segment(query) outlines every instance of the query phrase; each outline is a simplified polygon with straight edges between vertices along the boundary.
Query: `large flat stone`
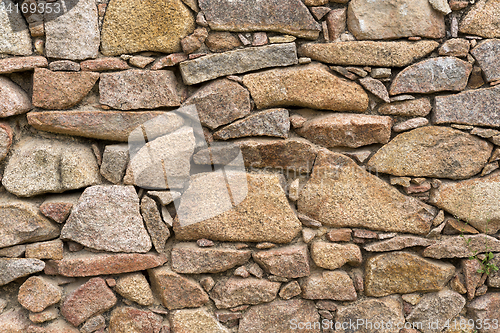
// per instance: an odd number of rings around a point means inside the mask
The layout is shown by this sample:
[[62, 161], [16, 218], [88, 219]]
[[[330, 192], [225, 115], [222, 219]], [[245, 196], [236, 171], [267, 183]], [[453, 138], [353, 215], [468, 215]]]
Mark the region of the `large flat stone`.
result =
[[[11, 0], [3, 1], [2, 9], [0, 12], [0, 53], [3, 53], [17, 55], [32, 55], [32, 50], [31, 37], [26, 23], [20, 10], [16, 10], [15, 3]], [[14, 8], [10, 13], [5, 9], [7, 8]]]
[[460, 22], [459, 32], [467, 34], [471, 34], [481, 36], [487, 38], [496, 38], [500, 37], [500, 0], [481, 0], [476, 3]]
[[20, 72], [33, 70], [35, 68], [44, 67], [48, 67], [48, 62], [46, 58], [42, 56], [29, 56], [27, 57], [13, 57], [2, 59], [0, 61], [0, 74], [8, 74], [16, 72]]
[[491, 40], [487, 40], [481, 43], [470, 52], [478, 62], [479, 65], [484, 73], [487, 82], [490, 82], [500, 80], [500, 40], [496, 39]]
[[353, 0], [349, 3], [347, 17], [347, 22], [349, 30], [358, 40], [376, 39], [395, 39], [414, 36], [430, 38], [440, 38], [445, 37], [445, 27], [444, 16], [433, 8], [428, 0]]
[[268, 303], [275, 299], [280, 288], [281, 283], [277, 282], [271, 282], [265, 279], [251, 278], [244, 278], [232, 277], [225, 281], [219, 281], [211, 291], [210, 296], [218, 309], [225, 309], [247, 304], [253, 304]]
[[283, 44], [277, 44], [248, 48], [234, 50], [221, 53], [211, 54], [192, 60], [181, 62], [179, 66], [184, 82], [189, 85], [200, 83], [220, 77], [235, 74], [239, 74], [270, 67], [285, 66], [293, 65], [298, 63], [297, 54], [295, 43], [285, 43]]
[[265, 251], [260, 251], [253, 254], [253, 259], [269, 273], [278, 276], [289, 278], [296, 278], [310, 275], [310, 269], [308, 253], [306, 245], [291, 245], [293, 246], [282, 247]]
[[0, 286], [10, 283], [18, 278], [26, 276], [42, 271], [46, 264], [42, 261], [37, 259], [13, 258], [0, 258]]
[[401, 42], [386, 42], [364, 41], [352, 41], [344, 42], [311, 44], [304, 44], [299, 48], [298, 52], [300, 56], [310, 57], [312, 59], [326, 63], [347, 66], [365, 66], [388, 67], [401, 67], [409, 65], [415, 60], [422, 58], [438, 48], [439, 44], [435, 41]]
[[431, 177], [440, 178], [461, 179], [468, 178], [480, 172], [488, 161], [493, 147], [490, 143], [467, 133], [446, 127], [432, 126], [419, 128], [400, 134], [379, 150], [370, 159], [367, 165], [373, 170], [397, 176]]
[[368, 96], [361, 86], [354, 82], [339, 78], [331, 73], [325, 65], [317, 64], [309, 64], [311, 65], [293, 67], [281, 69], [274, 69], [258, 73], [248, 74], [243, 77], [243, 83], [248, 89], [258, 108], [264, 108], [284, 106], [295, 106], [336, 111], [353, 111], [364, 112], [368, 106]]
[[236, 2], [229, 0], [200, 0], [199, 5], [204, 14], [209, 25], [212, 30], [233, 31], [238, 32], [261, 31], [271, 31], [294, 35], [298, 37], [310, 39], [317, 39], [321, 29], [320, 25], [316, 22], [304, 4], [299, 0], [276, 0], [250, 3], [244, 2]]
[[364, 246], [365, 251], [374, 252], [385, 252], [399, 250], [410, 247], [414, 247], [417, 246], [422, 247], [426, 247], [435, 244], [436, 240], [413, 236], [407, 236], [401, 235], [390, 239], [372, 243]]
[[181, 51], [180, 41], [195, 30], [195, 20], [188, 7], [183, 4], [181, 0], [151, 0], [132, 3], [126, 0], [113, 0], [107, 8], [102, 30], [102, 41], [101, 52], [105, 55], [116, 55], [146, 51], [154, 51], [166, 53], [172, 53]]
[[437, 259], [448, 258], [467, 258], [472, 256], [476, 253], [495, 252], [500, 252], [500, 241], [493, 237], [485, 235], [465, 235], [463, 236], [455, 236], [444, 239], [424, 249], [423, 256]]
[[425, 234], [429, 232], [436, 210], [416, 199], [405, 196], [382, 180], [359, 167], [352, 159], [340, 154], [323, 151], [318, 154], [311, 178], [301, 191], [298, 203], [298, 211], [329, 226], [338, 227], [355, 227], [386, 231]]
[[0, 117], [7, 117], [28, 112], [32, 107], [30, 99], [26, 92], [20, 87], [15, 83], [8, 78], [0, 75]]
[[315, 273], [310, 276], [305, 278], [302, 282], [301, 289], [302, 287], [302, 297], [306, 299], [325, 299], [341, 301], [353, 301], [357, 299], [357, 295], [352, 280], [346, 272], [339, 270], [334, 271], [324, 271], [320, 273]]
[[177, 240], [194, 240], [205, 238], [221, 241], [238, 241], [288, 243], [301, 231], [301, 224], [291, 209], [284, 192], [280, 185], [279, 177], [274, 175], [256, 174], [233, 174], [228, 172], [226, 176], [231, 187], [233, 201], [229, 199], [225, 177], [220, 173], [209, 173], [199, 174], [191, 177], [190, 185], [181, 198], [180, 204], [177, 209], [178, 215], [174, 224], [174, 231]]
[[432, 117], [432, 121], [436, 124], [446, 124], [450, 123], [472, 125], [495, 127], [500, 127], [500, 85], [490, 88], [479, 89], [462, 92], [454, 95], [440, 96], [436, 96], [435, 101], [435, 107]]
[[415, 254], [404, 252], [393, 252], [385, 254], [381, 254], [371, 258], [366, 262], [365, 275], [365, 295], [379, 297], [399, 293], [423, 292], [438, 291], [442, 289], [455, 273], [455, 267], [451, 264], [433, 260], [425, 259]]

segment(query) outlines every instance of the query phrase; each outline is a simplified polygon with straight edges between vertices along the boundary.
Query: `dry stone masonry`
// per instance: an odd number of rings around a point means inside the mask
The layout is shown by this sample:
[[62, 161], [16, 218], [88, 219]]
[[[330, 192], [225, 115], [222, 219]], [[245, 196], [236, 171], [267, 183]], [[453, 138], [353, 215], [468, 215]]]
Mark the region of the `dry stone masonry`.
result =
[[500, 333], [500, 272], [483, 273], [486, 265], [500, 268], [500, 0], [64, 0], [0, 0], [0, 333], [383, 333]]

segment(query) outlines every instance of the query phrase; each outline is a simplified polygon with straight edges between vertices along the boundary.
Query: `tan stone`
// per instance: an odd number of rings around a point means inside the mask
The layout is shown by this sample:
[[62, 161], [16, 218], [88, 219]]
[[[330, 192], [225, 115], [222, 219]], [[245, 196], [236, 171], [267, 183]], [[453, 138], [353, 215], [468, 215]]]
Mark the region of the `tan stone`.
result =
[[25, 253], [26, 258], [44, 259], [48, 259], [59, 260], [63, 259], [63, 243], [59, 238], [57, 240], [39, 243], [29, 244], [26, 247], [26, 255]]
[[432, 106], [428, 98], [419, 98], [419, 99], [388, 103], [381, 106], [378, 110], [379, 113], [385, 115], [403, 116], [408, 117], [413, 117], [417, 116], [424, 117], [430, 113]]
[[133, 273], [126, 275], [122, 276], [117, 279], [116, 284], [115, 291], [122, 296], [127, 299], [141, 305], [145, 306], [153, 304], [154, 300], [153, 294], [148, 282], [145, 277], [142, 273]]
[[481, 36], [487, 38], [496, 38], [500, 37], [500, 0], [481, 0], [476, 3], [462, 20], [460, 24], [459, 32], [467, 34], [471, 34]]
[[320, 273], [315, 273], [303, 280], [301, 285], [302, 291], [302, 297], [306, 299], [325, 299], [343, 301], [353, 301], [357, 299], [357, 295], [352, 280], [346, 272], [339, 270], [334, 271], [324, 271]]
[[306, 245], [293, 245], [265, 251], [260, 251], [253, 254], [253, 259], [269, 273], [278, 276], [288, 278], [296, 278], [310, 275], [309, 259]]
[[[109, 331], [113, 333], [151, 333], [162, 332], [163, 317], [150, 311], [146, 311], [130, 307], [118, 307], [112, 311], [109, 323]], [[100, 331], [95, 331], [99, 333]]]
[[280, 282], [271, 282], [265, 279], [260, 279], [251, 277], [247, 278], [232, 277], [225, 281], [222, 280], [217, 283], [210, 293], [210, 297], [214, 302], [218, 309], [223, 309], [232, 308], [240, 305], [249, 304], [257, 304], [270, 302], [275, 299], [280, 288]]
[[37, 276], [32, 276], [23, 283], [19, 289], [18, 298], [19, 303], [25, 308], [32, 312], [41, 312], [49, 306], [57, 303], [61, 300], [62, 294], [62, 290], [45, 278]]
[[47, 67], [48, 63], [46, 58], [41, 56], [29, 56], [27, 57], [13, 57], [0, 60], [0, 74], [7, 74], [15, 72], [27, 71], [32, 70], [39, 67]]
[[311, 246], [311, 256], [315, 264], [320, 267], [331, 270], [334, 270], [341, 267], [347, 263], [356, 266], [360, 265], [362, 261], [362, 256], [360, 248], [354, 244], [350, 244], [344, 245], [319, 241], [313, 243]]
[[204, 309], [195, 309], [191, 310], [179, 310], [171, 312], [170, 317], [172, 332], [193, 333], [203, 332], [210, 333], [229, 333], [229, 330], [218, 321]]
[[443, 239], [439, 242], [424, 249], [423, 256], [439, 259], [444, 258], [465, 258], [473, 256], [475, 252], [478, 254], [488, 252], [500, 252], [500, 241], [491, 236], [483, 235], [465, 235], [463, 236], [455, 236]]
[[1, 76], [0, 79], [0, 117], [7, 117], [28, 112], [32, 107], [30, 99], [27, 93], [19, 86], [7, 77]]
[[211, 32], [208, 36], [205, 42], [210, 51], [215, 52], [222, 52], [229, 51], [243, 45], [236, 35], [229, 32], [221, 32], [215, 31], [217, 32]]

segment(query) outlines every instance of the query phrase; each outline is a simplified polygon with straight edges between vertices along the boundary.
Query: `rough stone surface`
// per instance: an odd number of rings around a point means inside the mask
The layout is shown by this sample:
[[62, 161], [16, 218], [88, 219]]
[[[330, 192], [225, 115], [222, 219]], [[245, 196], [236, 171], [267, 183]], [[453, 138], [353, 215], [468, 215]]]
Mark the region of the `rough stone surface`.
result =
[[428, 126], [419, 128], [400, 134], [379, 150], [369, 159], [368, 166], [378, 172], [399, 176], [429, 177], [459, 179], [468, 178], [480, 172], [488, 160], [492, 150], [491, 144], [476, 137], [458, 130], [435, 126]]
[[46, 58], [41, 56], [29, 56], [27, 57], [13, 57], [0, 60], [0, 74], [8, 74], [12, 73], [17, 72], [29, 71], [39, 67], [47, 67], [48, 63]]
[[40, 108], [47, 109], [66, 109], [76, 105], [89, 93], [99, 78], [99, 74], [94, 72], [55, 72], [42, 68], [36, 68], [34, 72], [33, 83], [33, 105]]
[[289, 34], [299, 37], [311, 39], [318, 38], [320, 30], [320, 25], [315, 21], [305, 5], [299, 0], [274, 1], [251, 3], [237, 3], [227, 0], [200, 0], [199, 5], [204, 14], [209, 25], [212, 30], [222, 30], [239, 32], [258, 31], [271, 31]]
[[[224, 52], [229, 51], [243, 45], [239, 39], [236, 35], [229, 32], [215, 32], [210, 32], [205, 42], [206, 46], [213, 52]], [[263, 45], [268, 43], [264, 43]], [[266, 38], [267, 41], [267, 35]], [[262, 45], [257, 45], [260, 46]]]
[[[0, 13], [0, 53], [3, 53], [17, 55], [31, 55], [32, 53], [31, 37], [28, 28], [20, 10], [14, 10], [10, 13], [3, 9]], [[5, 0], [4, 2], [5, 8], [12, 8], [16, 4], [11, 0]]]
[[96, 59], [87, 60], [80, 63], [81, 69], [83, 71], [99, 71], [99, 72], [103, 71], [126, 70], [130, 68], [127, 62], [121, 59], [112, 57], [104, 57]]
[[422, 258], [415, 254], [404, 252], [392, 252], [394, 253], [381, 254], [367, 260], [365, 271], [365, 295], [378, 297], [398, 293], [427, 292], [441, 290], [452, 277], [455, 273], [455, 267], [448, 263], [440, 262]]
[[380, 99], [386, 102], [386, 103], [390, 103], [389, 93], [388, 92], [384, 84], [380, 81], [376, 79], [374, 79], [370, 77], [366, 77], [359, 80], [359, 81], [364, 88]]
[[57, 240], [28, 244], [26, 247], [26, 252], [25, 254], [26, 258], [45, 259], [50, 259], [59, 260], [63, 259], [63, 242], [59, 239], [55, 239]]
[[420, 118], [413, 118], [406, 121], [401, 122], [393, 126], [393, 131], [398, 133], [401, 132], [411, 130], [420, 127], [426, 126], [430, 123], [429, 122], [426, 118], [418, 117]]
[[390, 139], [391, 133], [392, 119], [389, 117], [368, 115], [346, 114], [333, 114], [331, 115], [326, 115], [314, 118], [305, 122], [302, 127], [295, 129], [297, 133], [306, 138], [312, 142], [328, 148], [337, 147], [348, 147], [355, 148], [376, 143], [388, 143]]
[[32, 312], [41, 312], [49, 306], [58, 303], [62, 297], [62, 293], [61, 289], [43, 277], [36, 276], [32, 276], [23, 283], [19, 289], [18, 298], [19, 303], [25, 308]]
[[116, 284], [115, 291], [123, 297], [140, 305], [147, 306], [153, 304], [154, 300], [153, 294], [148, 282], [145, 277], [142, 273], [134, 273], [122, 276], [117, 279]]
[[424, 256], [438, 259], [445, 258], [466, 258], [472, 256], [474, 251], [477, 253], [483, 253], [491, 251], [494, 252], [500, 252], [500, 241], [490, 236], [484, 235], [464, 235], [464, 237], [460, 236], [454, 236], [443, 240], [426, 248], [423, 252]]
[[394, 251], [417, 246], [422, 247], [426, 247], [435, 244], [437, 241], [421, 237], [411, 236], [402, 236], [397, 236], [393, 238], [374, 243], [368, 244], [363, 247], [365, 251], [374, 252], [383, 252]]
[[169, 106], [180, 106], [180, 101], [176, 87], [177, 81], [173, 72], [164, 70], [153, 71], [131, 70], [127, 71], [101, 74], [99, 86], [100, 96], [100, 103], [120, 110], [143, 109], [150, 109]]
[[191, 310], [177, 310], [171, 312], [170, 318], [173, 332], [194, 333], [200, 332], [215, 333], [229, 333], [229, 330], [218, 321], [204, 309], [195, 309]]
[[157, 252], [161, 253], [165, 253], [165, 246], [167, 241], [170, 236], [170, 232], [168, 227], [162, 219], [156, 203], [154, 200], [147, 196], [144, 196], [141, 201], [141, 213], [148, 232], [151, 238], [152, 243]]
[[[49, 68], [52, 71], [68, 71], [77, 72], [81, 70], [81, 68], [80, 64], [73, 61], [67, 60], [62, 60], [58, 61], [54, 61], [50, 63]], [[39, 66], [42, 67], [44, 66]]]
[[116, 145], [107, 145], [104, 150], [102, 160], [100, 171], [101, 175], [109, 181], [114, 184], [119, 184], [122, 180], [129, 162], [129, 148], [127, 144], [118, 144]]
[[448, 40], [440, 47], [438, 51], [439, 55], [445, 56], [466, 57], [469, 51], [470, 47], [469, 41], [465, 39], [461, 38], [454, 38]]
[[[435, 209], [413, 198], [405, 196], [394, 188], [375, 176], [358, 167], [354, 161], [344, 155], [322, 151], [318, 154], [311, 178], [301, 191], [298, 203], [298, 211], [327, 225], [337, 227], [358, 227], [376, 230], [425, 234], [429, 232], [435, 213]], [[338, 207], [334, 210], [329, 208]]]
[[470, 52], [478, 62], [485, 75], [486, 81], [489, 82], [500, 80], [500, 40], [496, 39], [497, 40], [487, 40], [481, 43]]
[[487, 38], [496, 38], [500, 37], [500, 1], [496, 0], [481, 0], [476, 3], [462, 20], [460, 24], [459, 30], [461, 33], [477, 35]]
[[139, 310], [133, 307], [120, 307], [115, 309], [111, 312], [111, 316], [109, 324], [109, 330], [113, 333], [153, 333], [160, 332], [162, 327], [163, 317], [150, 311]]
[[263, 108], [285, 106], [298, 106], [316, 109], [322, 109], [336, 111], [354, 111], [363, 112], [367, 109], [368, 103], [368, 97], [362, 88], [358, 84], [337, 77], [329, 72], [326, 66], [319, 64], [312, 64], [308, 65], [281, 69], [273, 69], [259, 73], [244, 75], [243, 82], [248, 89], [258, 108]]
[[325, 22], [327, 23], [328, 39], [334, 41], [346, 30], [347, 8], [339, 8], [335, 9], [329, 11], [325, 18]]
[[419, 98], [419, 99], [388, 103], [389, 104], [383, 104], [378, 110], [379, 113], [385, 115], [399, 116], [410, 117], [414, 117], [418, 116], [423, 117], [427, 116], [430, 112], [432, 108], [430, 101], [426, 98]]
[[348, 66], [366, 66], [389, 67], [400, 67], [407, 66], [415, 60], [423, 57], [429, 54], [440, 45], [434, 41], [419, 41], [414, 43], [405, 41], [401, 42], [386, 42], [364, 41], [350, 41], [322, 44], [305, 44], [300, 47], [298, 51], [299, 55], [308, 57], [314, 60], [337, 65]]
[[172, 191], [148, 191], [148, 195], [152, 197], [153, 197], [159, 201], [161, 205], [165, 206], [173, 202], [181, 197], [181, 193], [180, 192]]
[[[368, 0], [354, 0], [349, 3], [347, 24], [350, 32], [359, 40], [374, 39], [393, 39], [416, 36], [430, 38], [440, 38], [445, 37], [445, 27], [444, 16], [432, 8], [431, 3], [427, 0], [391, 0], [387, 1], [379, 0], [372, 1]], [[387, 21], [390, 16], [390, 22]]]
[[22, 309], [17, 308], [8, 311], [0, 315], [0, 328], [3, 332], [10, 333], [25, 333], [29, 325], [31, 324], [26, 314]]
[[443, 91], [461, 91], [466, 88], [469, 76], [472, 70], [472, 65], [469, 63], [454, 57], [438, 57], [422, 61], [405, 68], [395, 77], [389, 91], [391, 95], [410, 93], [433, 93]]
[[79, 194], [75, 194], [73, 195], [57, 195], [49, 197], [40, 205], [39, 209], [42, 214], [58, 223], [62, 223], [66, 221], [74, 205], [77, 201], [79, 197]]
[[341, 245], [339, 244], [319, 241], [313, 243], [311, 246], [311, 256], [315, 264], [320, 267], [331, 270], [334, 270], [341, 267], [347, 263], [356, 266], [360, 265], [362, 261], [362, 256], [360, 248], [354, 244]]
[[199, 248], [191, 243], [181, 243], [174, 246], [171, 252], [171, 262], [172, 270], [179, 273], [195, 274], [208, 273], [216, 273], [223, 272], [236, 266], [244, 264], [250, 259], [251, 251], [247, 250], [237, 250], [221, 248]]
[[298, 282], [296, 281], [292, 281], [281, 288], [279, 295], [281, 298], [286, 300], [294, 297], [300, 295], [302, 291], [300, 286]]
[[301, 286], [302, 290], [302, 297], [306, 299], [325, 299], [343, 301], [353, 301], [357, 299], [357, 295], [354, 287], [353, 282], [346, 272], [338, 270], [339, 271], [324, 271], [320, 273], [315, 273], [304, 279]]
[[298, 63], [297, 53], [295, 43], [284, 43], [250, 48], [246, 48], [208, 55], [192, 60], [185, 61], [180, 63], [180, 69], [184, 82], [188, 85], [196, 84], [217, 78], [223, 76], [245, 73], [249, 71], [278, 66], [286, 66], [293, 65]]
[[0, 258], [0, 287], [11, 282], [18, 278], [42, 271], [46, 264], [42, 261], [37, 259], [13, 258]]
[[66, 0], [65, 6], [72, 9], [62, 15], [58, 14], [54, 11], [48, 14], [48, 9], [44, 15], [44, 24], [46, 40], [45, 47], [47, 57], [75, 60], [83, 60], [89, 58], [96, 58], [98, 54], [100, 42], [100, 34], [98, 24], [98, 14], [95, 0]]
[[[500, 293], [494, 292], [480, 297], [476, 299], [467, 306], [468, 312], [472, 319], [477, 320], [481, 319], [482, 320], [488, 319], [491, 321], [495, 320], [500, 320]], [[489, 331], [483, 329], [481, 332], [483, 333]]]
[[20, 87], [8, 78], [0, 75], [0, 117], [7, 117], [28, 112], [32, 107], [30, 99], [26, 92]]
[[189, 9], [179, 0], [146, 1], [132, 4], [125, 0], [118, 0], [110, 3], [107, 8], [102, 30], [102, 43], [101, 50], [104, 55], [118, 55], [126, 53], [134, 53], [144, 51], [154, 51], [166, 53], [181, 52], [180, 40], [195, 30], [195, 20]]
[[294, 245], [290, 246], [263, 251], [255, 252], [253, 256], [254, 261], [258, 263], [267, 272], [274, 275], [287, 278], [296, 278], [310, 275], [310, 271], [308, 253], [306, 245]]
[[270, 302], [275, 299], [280, 288], [280, 282], [271, 282], [264, 279], [250, 278], [243, 279], [238, 277], [232, 277], [225, 281], [219, 281], [211, 291], [210, 296], [218, 309], [225, 309], [234, 307], [245, 304], [257, 304]]
[[74, 241], [94, 249], [115, 252], [136, 252], [145, 253], [151, 249], [151, 240], [144, 226], [139, 209], [139, 201], [135, 189], [131, 186], [123, 186], [113, 185], [111, 186], [94, 186], [86, 189], [73, 209], [61, 232], [61, 238]]

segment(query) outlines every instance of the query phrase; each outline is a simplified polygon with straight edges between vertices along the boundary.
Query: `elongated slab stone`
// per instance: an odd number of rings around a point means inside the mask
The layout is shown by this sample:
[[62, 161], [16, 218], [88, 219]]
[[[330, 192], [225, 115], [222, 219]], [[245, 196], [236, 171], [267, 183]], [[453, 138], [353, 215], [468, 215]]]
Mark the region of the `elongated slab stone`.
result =
[[369, 244], [364, 246], [364, 250], [371, 252], [384, 252], [400, 250], [405, 248], [412, 247], [416, 246], [425, 247], [435, 244], [437, 242], [434, 240], [420, 237], [412, 236], [397, 236], [393, 238], [386, 240]]
[[480, 172], [489, 159], [493, 146], [488, 142], [467, 133], [446, 127], [428, 126], [400, 134], [379, 150], [369, 161], [367, 165], [373, 170], [397, 176], [432, 177], [440, 178], [461, 179], [468, 178]]
[[478, 62], [485, 76], [487, 82], [491, 82], [493, 81], [500, 80], [500, 40], [496, 39], [492, 40], [487, 40], [481, 43], [470, 52]]
[[481, 36], [487, 38], [496, 38], [500, 37], [500, 0], [481, 0], [476, 2], [476, 3], [462, 20], [459, 27], [459, 32], [467, 34], [471, 34]]
[[46, 264], [42, 261], [37, 259], [13, 258], [2, 258], [0, 261], [0, 287], [11, 282], [18, 278], [42, 271]]
[[[32, 48], [31, 37], [26, 22], [23, 17], [21, 10], [16, 10], [15, 3], [11, 0], [5, 0], [0, 11], [0, 53], [3, 53], [17, 55], [32, 55]], [[12, 8], [10, 12], [5, 9]]]
[[357, 299], [357, 294], [352, 280], [347, 273], [341, 270], [336, 270], [334, 271], [324, 271], [315, 273], [310, 276], [304, 278], [301, 286], [302, 290], [302, 297], [306, 299], [326, 299], [342, 301], [353, 301]]
[[444, 124], [451, 123], [495, 127], [500, 127], [500, 85], [490, 88], [472, 90], [453, 95], [439, 96], [435, 97], [435, 108], [432, 117], [434, 124]]
[[243, 76], [243, 83], [248, 89], [258, 108], [263, 108], [285, 106], [295, 106], [336, 111], [353, 111], [364, 112], [368, 106], [368, 96], [361, 86], [356, 83], [342, 79], [332, 74], [325, 65], [317, 64], [271, 70]]
[[317, 156], [311, 178], [301, 191], [298, 202], [298, 211], [329, 226], [338, 227], [356, 227], [395, 232], [405, 232], [417, 234], [427, 234], [430, 229], [436, 210], [416, 199], [405, 196], [382, 180], [359, 167], [354, 161], [343, 155], [322, 150]]
[[314, 19], [301, 0], [275, 0], [259, 2], [236, 2], [229, 0], [200, 0], [199, 4], [211, 29], [216, 30], [241, 32], [258, 31], [270, 31], [279, 32], [292, 35], [303, 38], [314, 39], [318, 38], [321, 27]]
[[404, 42], [385, 42], [363, 41], [352, 41], [350, 42], [344, 42], [313, 44], [305, 44], [300, 47], [298, 52], [300, 56], [304, 56], [319, 61], [326, 63], [347, 66], [366, 66], [389, 67], [401, 67], [409, 65], [414, 61], [427, 55], [439, 47], [439, 43], [432, 41]]
[[272, 67], [293, 65], [298, 63], [297, 53], [295, 43], [285, 43], [283, 44], [276, 44], [258, 47], [247, 48], [207, 55], [193, 60], [185, 61], [180, 63], [180, 69], [184, 82], [189, 85], [200, 83], [220, 77], [234, 74], [238, 74], [260, 69]]
[[437, 259], [448, 258], [467, 258], [476, 254], [488, 252], [500, 252], [500, 241], [493, 237], [485, 235], [466, 235], [464, 236], [456, 236], [448, 238], [426, 248], [423, 252], [423, 256]]
[[164, 126], [168, 124], [173, 130], [183, 125], [182, 117], [176, 114], [158, 111], [132, 112], [108, 111], [60, 111], [56, 112], [46, 111], [40, 112], [31, 112], [27, 115], [28, 123], [36, 129], [49, 132], [97, 139], [104, 140], [127, 142], [132, 131], [143, 124], [153, 119], [161, 120]]
[[7, 74], [15, 72], [19, 72], [32, 70], [39, 67], [47, 67], [48, 63], [46, 58], [41, 56], [30, 56], [28, 57], [13, 57], [0, 60], [0, 74]]

